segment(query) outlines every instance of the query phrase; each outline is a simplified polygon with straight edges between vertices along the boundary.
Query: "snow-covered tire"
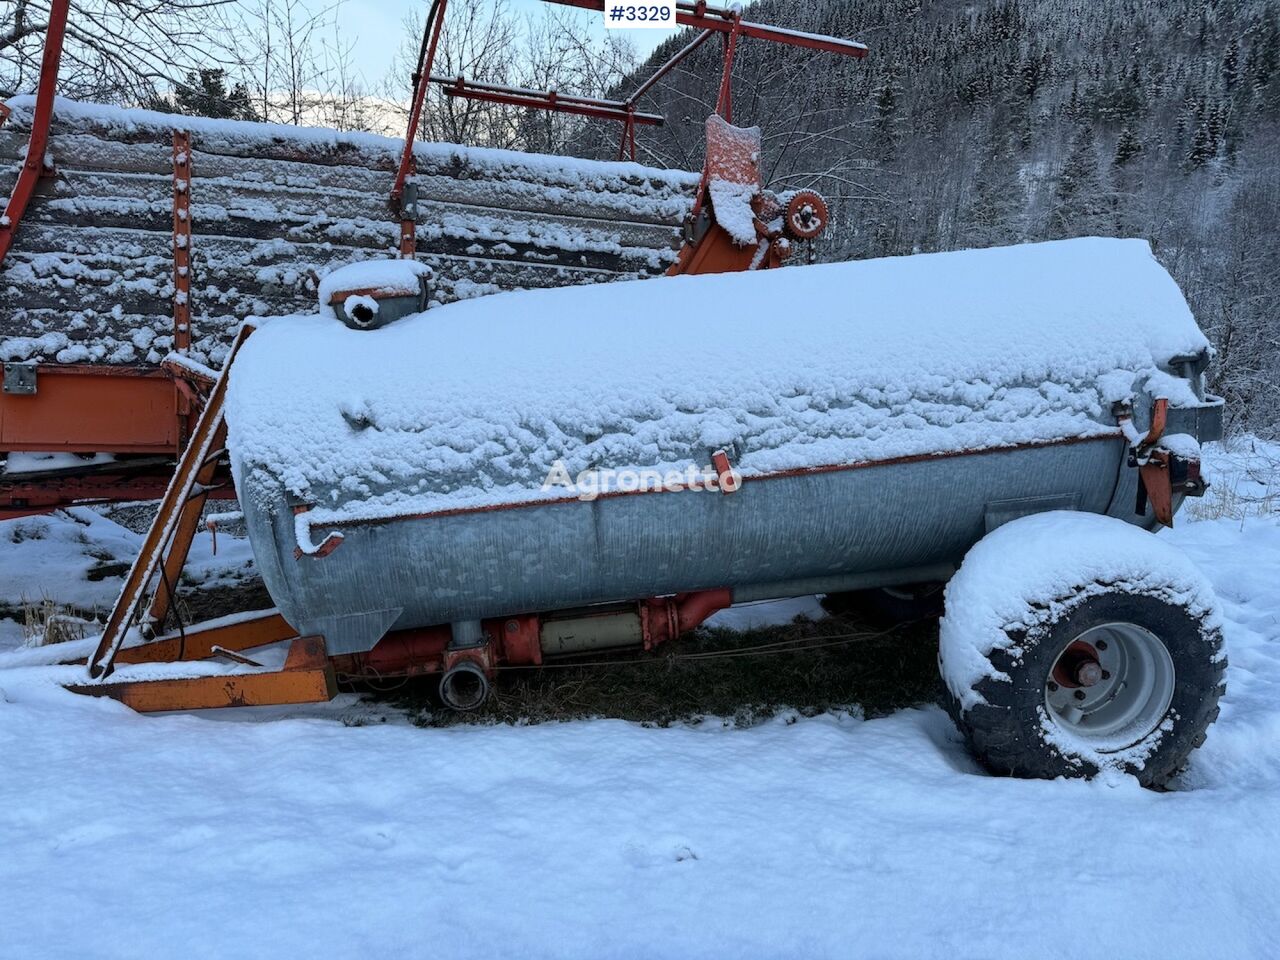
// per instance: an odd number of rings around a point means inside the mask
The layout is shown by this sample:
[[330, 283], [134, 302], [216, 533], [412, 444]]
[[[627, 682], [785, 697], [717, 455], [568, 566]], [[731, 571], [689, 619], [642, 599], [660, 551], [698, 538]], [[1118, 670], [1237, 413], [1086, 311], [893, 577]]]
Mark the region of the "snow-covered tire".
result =
[[976, 757], [993, 773], [1026, 777], [1091, 776], [1106, 768], [1134, 774], [1145, 786], [1161, 786], [1181, 768], [1217, 716], [1226, 662], [1217, 603], [1207, 581], [1180, 551], [1148, 532], [1119, 520], [1082, 513], [1052, 512], [1016, 520], [992, 532], [971, 550], [947, 589], [940, 635], [939, 661], [947, 707]]

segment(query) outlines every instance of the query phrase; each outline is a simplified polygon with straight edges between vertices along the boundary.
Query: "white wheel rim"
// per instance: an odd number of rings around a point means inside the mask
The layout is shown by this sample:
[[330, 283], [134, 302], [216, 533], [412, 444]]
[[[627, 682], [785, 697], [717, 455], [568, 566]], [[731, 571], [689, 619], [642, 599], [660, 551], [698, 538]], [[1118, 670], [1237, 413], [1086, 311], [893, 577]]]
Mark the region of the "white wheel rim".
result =
[[1114, 752], [1130, 747], [1146, 738], [1162, 723], [1172, 701], [1176, 677], [1172, 659], [1165, 645], [1153, 633], [1133, 623], [1115, 622], [1094, 627], [1069, 640], [1059, 652], [1045, 682], [1044, 697], [1047, 712], [1054, 724], [1099, 752]]

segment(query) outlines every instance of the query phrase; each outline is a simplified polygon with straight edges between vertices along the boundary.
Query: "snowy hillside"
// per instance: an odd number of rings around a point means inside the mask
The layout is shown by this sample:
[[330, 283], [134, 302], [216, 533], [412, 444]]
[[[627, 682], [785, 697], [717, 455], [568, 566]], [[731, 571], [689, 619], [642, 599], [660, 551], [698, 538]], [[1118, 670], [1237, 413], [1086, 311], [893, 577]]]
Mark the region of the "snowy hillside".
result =
[[[932, 704], [867, 721], [855, 710], [803, 720], [792, 714], [745, 729], [716, 719], [662, 730], [606, 719], [521, 727], [469, 725], [427, 731], [346, 698], [324, 708], [141, 717], [113, 702], [72, 696], [51, 683], [47, 669], [0, 665], [0, 955], [18, 957], [247, 956], [652, 957], [1024, 957], [1044, 950], [1047, 928], [1066, 930], [1072, 957], [1268, 957], [1280, 913], [1273, 896], [1280, 876], [1280, 530], [1275, 446], [1220, 452], [1210, 471], [1216, 493], [1164, 536], [1209, 576], [1223, 603], [1231, 662], [1221, 718], [1171, 793], [1146, 792], [1129, 779], [1042, 782], [995, 779], [978, 770], [943, 711]], [[61, 534], [55, 518], [44, 530], [50, 554], [74, 558]], [[66, 578], [48, 580], [52, 592], [80, 578], [70, 558]], [[28, 545], [20, 563], [34, 569], [39, 548]], [[0, 537], [14, 537], [17, 521], [0, 525]]]

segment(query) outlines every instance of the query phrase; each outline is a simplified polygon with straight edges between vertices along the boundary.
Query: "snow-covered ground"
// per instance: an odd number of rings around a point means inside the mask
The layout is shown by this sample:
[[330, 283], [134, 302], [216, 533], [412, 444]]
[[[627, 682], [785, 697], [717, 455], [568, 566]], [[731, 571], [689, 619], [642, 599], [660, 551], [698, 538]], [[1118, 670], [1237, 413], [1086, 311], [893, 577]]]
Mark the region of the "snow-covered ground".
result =
[[466, 726], [425, 730], [345, 699], [322, 708], [141, 717], [115, 703], [67, 694], [33, 670], [0, 670], [0, 957], [731, 957], [1274, 957], [1280, 905], [1280, 516], [1276, 506], [1278, 447], [1222, 455], [1211, 469], [1217, 494], [1163, 535], [1209, 576], [1223, 603], [1231, 664], [1221, 718], [1171, 793], [1145, 791], [1129, 778], [1044, 782], [991, 778], [976, 768], [942, 710], [929, 706], [870, 721], [849, 714], [782, 718], [745, 729], [714, 719], [664, 730], [603, 719], [526, 727]]
[[[76, 614], [105, 617], [120, 591], [123, 576], [141, 546], [143, 536], [90, 508], [76, 507], [50, 515], [0, 522], [0, 652], [16, 647], [26, 639], [23, 623], [6, 614], [22, 615], [24, 608], [49, 602]], [[257, 575], [247, 539], [218, 535], [216, 546], [209, 532], [198, 533], [182, 578], [187, 585], [223, 586]]]

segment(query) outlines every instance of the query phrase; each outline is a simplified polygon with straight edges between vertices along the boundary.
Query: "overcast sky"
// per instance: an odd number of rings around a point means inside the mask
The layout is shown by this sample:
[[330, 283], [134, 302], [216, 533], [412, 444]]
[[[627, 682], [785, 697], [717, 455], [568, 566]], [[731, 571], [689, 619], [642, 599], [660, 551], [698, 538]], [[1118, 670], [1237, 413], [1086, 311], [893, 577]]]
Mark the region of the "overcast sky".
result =
[[[338, 11], [339, 24], [345, 35], [354, 39], [366, 81], [374, 85], [385, 73], [385, 65], [404, 36], [403, 19], [414, 8], [424, 15], [430, 5], [429, 0], [344, 0]], [[602, 15], [592, 11], [576, 11], [571, 8], [534, 0], [510, 0], [509, 5], [513, 14], [522, 20], [531, 14], [539, 17], [548, 8], [566, 17], [579, 18], [585, 23], [590, 23], [597, 34], [603, 36], [604, 31]], [[643, 57], [674, 31], [655, 29], [636, 29], [630, 31]], [[325, 0], [308, 0], [313, 9], [321, 9], [329, 4]]]

